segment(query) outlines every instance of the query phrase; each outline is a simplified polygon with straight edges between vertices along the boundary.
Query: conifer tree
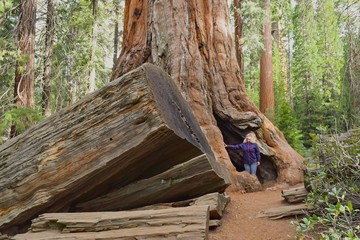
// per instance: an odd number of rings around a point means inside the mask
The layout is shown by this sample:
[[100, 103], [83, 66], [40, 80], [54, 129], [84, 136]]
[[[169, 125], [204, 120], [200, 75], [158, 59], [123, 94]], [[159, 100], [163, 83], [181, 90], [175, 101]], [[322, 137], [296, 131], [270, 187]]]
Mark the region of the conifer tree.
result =
[[316, 19], [318, 23], [318, 39], [317, 46], [320, 60], [319, 63], [320, 72], [321, 100], [321, 104], [317, 104], [321, 109], [321, 124], [331, 128], [336, 127], [335, 125], [337, 121], [341, 116], [341, 112], [340, 105], [341, 101], [340, 96], [340, 89], [341, 69], [343, 66], [342, 52], [343, 52], [342, 46], [340, 41], [338, 20], [339, 18], [335, 12], [333, 0], [323, 0], [318, 1]]
[[52, 62], [53, 50], [55, 27], [55, 9], [53, 0], [47, 0], [47, 11], [46, 28], [45, 47], [44, 64], [43, 83], [42, 106], [44, 115], [48, 117], [51, 113], [51, 82]]
[[294, 29], [294, 48], [292, 68], [293, 74], [293, 102], [295, 112], [301, 123], [300, 128], [304, 133], [304, 138], [306, 146], [309, 147], [311, 143], [309, 134], [316, 131], [316, 127], [320, 125], [321, 121], [319, 118], [322, 114], [319, 108], [319, 104], [321, 104], [322, 98], [320, 91], [321, 87], [320, 81], [322, 74], [321, 75], [320, 65], [321, 59], [319, 56], [317, 42], [318, 44], [318, 35], [317, 24], [315, 20], [315, 14], [312, 2], [305, 0], [298, 0], [294, 13], [293, 19]]
[[261, 54], [260, 65], [260, 111], [266, 115], [269, 119], [273, 121], [275, 117], [274, 104], [274, 93], [272, 73], [272, 44], [271, 25], [272, 27], [271, 20], [271, 8], [270, 4], [271, 4], [270, 0], [265, 0], [263, 3], [263, 7], [265, 14], [265, 20], [263, 26], [263, 36], [264, 44], [263, 49]]

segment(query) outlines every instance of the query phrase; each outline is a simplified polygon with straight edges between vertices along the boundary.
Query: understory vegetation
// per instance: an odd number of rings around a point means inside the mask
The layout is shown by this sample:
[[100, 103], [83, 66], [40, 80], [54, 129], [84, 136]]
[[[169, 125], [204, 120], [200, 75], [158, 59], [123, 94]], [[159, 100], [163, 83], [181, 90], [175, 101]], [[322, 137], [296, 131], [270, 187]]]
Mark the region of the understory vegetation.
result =
[[333, 134], [329, 135], [324, 133], [314, 136], [314, 143], [316, 159], [308, 163], [309, 171], [306, 177], [306, 184], [310, 192], [305, 202], [314, 208], [308, 215], [299, 222], [295, 222], [300, 239], [319, 239], [323, 240], [342, 239], [360, 239], [360, 137], [360, 129], [355, 129], [344, 134]]

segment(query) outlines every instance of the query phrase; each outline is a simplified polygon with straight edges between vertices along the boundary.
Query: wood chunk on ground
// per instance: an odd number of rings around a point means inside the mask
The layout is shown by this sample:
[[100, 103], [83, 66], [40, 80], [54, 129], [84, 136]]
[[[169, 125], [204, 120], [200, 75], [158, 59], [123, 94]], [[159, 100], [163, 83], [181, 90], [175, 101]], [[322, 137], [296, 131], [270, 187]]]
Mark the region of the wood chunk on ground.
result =
[[229, 196], [223, 193], [213, 192], [215, 193], [210, 193], [197, 198], [181, 201], [169, 203], [165, 203], [150, 205], [143, 207], [137, 209], [137, 210], [156, 209], [163, 209], [177, 207], [198, 206], [207, 205], [211, 208], [209, 209], [210, 213], [210, 219], [221, 219], [224, 211], [231, 200]]
[[300, 187], [296, 188], [293, 188], [285, 190], [282, 190], [282, 195], [288, 203], [298, 203], [303, 202], [308, 194], [308, 191], [304, 188], [306, 187]]
[[35, 239], [40, 240], [45, 239], [49, 240], [62, 239], [71, 239], [75, 240], [90, 239], [133, 239], [137, 238], [142, 239], [207, 239], [209, 224], [209, 206], [191, 206], [191, 207], [154, 210], [130, 211], [110, 212], [78, 213], [46, 213], [33, 220], [30, 232], [23, 234], [15, 235], [12, 239], [18, 240], [29, 239], [27, 240]]
[[311, 211], [312, 208], [311, 207], [306, 205], [307, 204], [296, 204], [298, 205], [293, 205], [285, 206], [274, 208], [268, 209], [259, 213], [257, 216], [258, 218], [265, 217], [272, 219], [279, 219], [285, 217], [301, 215], [304, 215], [306, 212]]

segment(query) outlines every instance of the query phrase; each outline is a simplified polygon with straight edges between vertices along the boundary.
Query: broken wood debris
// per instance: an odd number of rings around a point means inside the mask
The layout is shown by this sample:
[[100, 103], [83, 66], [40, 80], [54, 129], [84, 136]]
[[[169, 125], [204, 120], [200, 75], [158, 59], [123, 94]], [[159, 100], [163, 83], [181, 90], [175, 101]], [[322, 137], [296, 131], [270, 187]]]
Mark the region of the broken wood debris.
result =
[[284, 197], [287, 202], [292, 204], [293, 203], [298, 203], [303, 202], [308, 194], [308, 191], [304, 188], [306, 187], [296, 187], [298, 188], [294, 188], [283, 190], [282, 191], [282, 197]]
[[311, 211], [312, 208], [311, 207], [306, 205], [307, 204], [299, 204], [295, 205], [283, 206], [281, 207], [271, 208], [261, 212], [256, 216], [259, 218], [266, 217], [270, 219], [279, 219], [285, 217], [293, 216], [298, 215], [304, 215], [306, 212]]

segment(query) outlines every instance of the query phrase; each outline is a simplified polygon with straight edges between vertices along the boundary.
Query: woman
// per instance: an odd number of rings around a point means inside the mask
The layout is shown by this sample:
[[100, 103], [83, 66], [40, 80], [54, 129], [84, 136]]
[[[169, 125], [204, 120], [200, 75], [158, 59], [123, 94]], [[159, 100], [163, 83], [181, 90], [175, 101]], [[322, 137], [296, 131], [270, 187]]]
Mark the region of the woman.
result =
[[225, 145], [226, 148], [238, 150], [242, 150], [243, 152], [244, 166], [246, 171], [252, 174], [256, 175], [257, 166], [260, 165], [260, 160], [261, 160], [260, 156], [260, 152], [258, 146], [255, 142], [255, 140], [252, 134], [250, 133], [248, 134], [247, 134], [244, 140], [244, 143], [231, 145]]

